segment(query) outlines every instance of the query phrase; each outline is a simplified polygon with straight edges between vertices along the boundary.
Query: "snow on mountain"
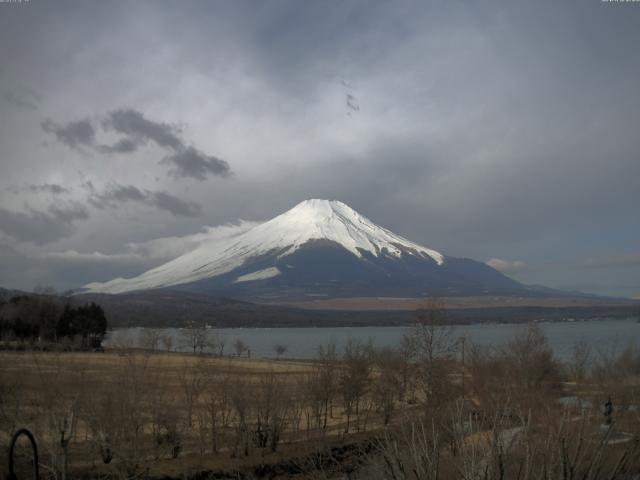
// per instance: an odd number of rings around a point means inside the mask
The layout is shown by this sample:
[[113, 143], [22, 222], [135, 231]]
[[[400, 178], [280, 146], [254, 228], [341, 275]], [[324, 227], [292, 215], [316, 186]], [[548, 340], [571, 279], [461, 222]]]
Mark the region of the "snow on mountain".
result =
[[268, 278], [272, 278], [281, 274], [280, 270], [276, 267], [271, 267], [264, 269], [240, 276], [233, 282], [236, 283], [268, 279]]
[[[131, 279], [118, 278], [104, 283], [91, 283], [84, 286], [85, 292], [100, 293], [114, 293], [174, 286], [218, 276], [232, 271], [251, 259], [268, 254], [277, 254], [279, 259], [292, 254], [312, 240], [326, 240], [338, 244], [359, 259], [367, 252], [376, 257], [382, 256], [399, 258], [405, 255], [432, 260], [439, 266], [444, 264], [445, 258], [441, 253], [412, 242], [377, 225], [342, 202], [333, 200], [310, 199], [302, 202], [286, 212], [237, 235], [204, 243], [194, 250], [160, 266]], [[240, 276], [234, 282], [245, 282], [275, 277], [281, 273], [277, 268], [269, 268]]]

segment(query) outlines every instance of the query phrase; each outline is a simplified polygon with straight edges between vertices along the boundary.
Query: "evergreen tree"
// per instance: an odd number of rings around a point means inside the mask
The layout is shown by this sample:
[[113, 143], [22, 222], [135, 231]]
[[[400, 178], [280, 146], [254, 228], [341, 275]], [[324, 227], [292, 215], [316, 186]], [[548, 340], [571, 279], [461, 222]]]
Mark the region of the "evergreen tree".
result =
[[72, 337], [76, 334], [73, 323], [74, 318], [74, 313], [70, 306], [67, 303], [64, 308], [63, 312], [58, 321], [57, 326], [56, 332], [58, 338], [68, 337]]

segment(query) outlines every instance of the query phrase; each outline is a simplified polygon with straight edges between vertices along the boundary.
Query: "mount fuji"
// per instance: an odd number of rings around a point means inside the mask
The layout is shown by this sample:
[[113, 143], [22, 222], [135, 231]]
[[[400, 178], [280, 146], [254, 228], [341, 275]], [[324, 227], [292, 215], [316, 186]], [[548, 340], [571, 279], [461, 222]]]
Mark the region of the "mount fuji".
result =
[[520, 295], [535, 294], [530, 287], [521, 284], [483, 263], [468, 259], [450, 257], [404, 238], [374, 223], [340, 201], [313, 199], [304, 201], [280, 215], [231, 237], [202, 244], [194, 250], [133, 278], [119, 278], [103, 283], [89, 283], [82, 288], [83, 293], [119, 293], [157, 289], [169, 289], [232, 296], [240, 298], [269, 300], [318, 297], [390, 296], [413, 297], [429, 295], [463, 296], [470, 295]]

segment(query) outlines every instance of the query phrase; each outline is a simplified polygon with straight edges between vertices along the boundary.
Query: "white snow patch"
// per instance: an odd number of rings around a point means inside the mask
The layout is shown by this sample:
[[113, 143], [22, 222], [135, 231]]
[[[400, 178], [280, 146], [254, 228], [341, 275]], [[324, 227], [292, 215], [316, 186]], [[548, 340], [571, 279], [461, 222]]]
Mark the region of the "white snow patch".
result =
[[261, 280], [271, 278], [280, 275], [281, 273], [278, 268], [274, 267], [269, 267], [269, 268], [257, 271], [247, 274], [238, 277], [233, 283]]

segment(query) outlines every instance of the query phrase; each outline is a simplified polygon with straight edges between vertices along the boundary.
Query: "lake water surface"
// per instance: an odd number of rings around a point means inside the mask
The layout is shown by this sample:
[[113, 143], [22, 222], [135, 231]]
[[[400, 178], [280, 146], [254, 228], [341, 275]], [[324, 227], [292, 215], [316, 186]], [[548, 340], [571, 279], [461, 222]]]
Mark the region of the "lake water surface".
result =
[[[316, 355], [318, 345], [336, 342], [339, 351], [348, 339], [358, 340], [364, 342], [372, 341], [376, 346], [397, 346], [410, 327], [330, 327], [326, 328], [235, 328], [210, 329], [210, 333], [222, 336], [226, 340], [225, 353], [231, 354], [233, 349], [232, 344], [236, 339], [241, 339], [251, 350], [252, 357], [274, 357], [273, 345], [278, 344], [285, 345], [288, 350], [285, 357], [305, 359], [312, 358]], [[568, 358], [577, 342], [584, 341], [591, 345], [593, 350], [606, 352], [619, 351], [632, 342], [640, 343], [640, 325], [634, 317], [627, 319], [609, 319], [566, 322], [542, 323], [538, 324], [546, 334], [550, 344], [559, 358]], [[514, 337], [514, 333], [526, 327], [520, 324], [475, 324], [452, 327], [454, 339], [463, 336], [474, 344], [501, 346]], [[110, 345], [122, 344], [137, 345], [144, 328], [114, 329], [107, 336], [105, 344]], [[184, 345], [181, 329], [169, 328], [162, 330], [162, 335], [172, 335], [174, 350], [189, 351], [188, 347]]]

